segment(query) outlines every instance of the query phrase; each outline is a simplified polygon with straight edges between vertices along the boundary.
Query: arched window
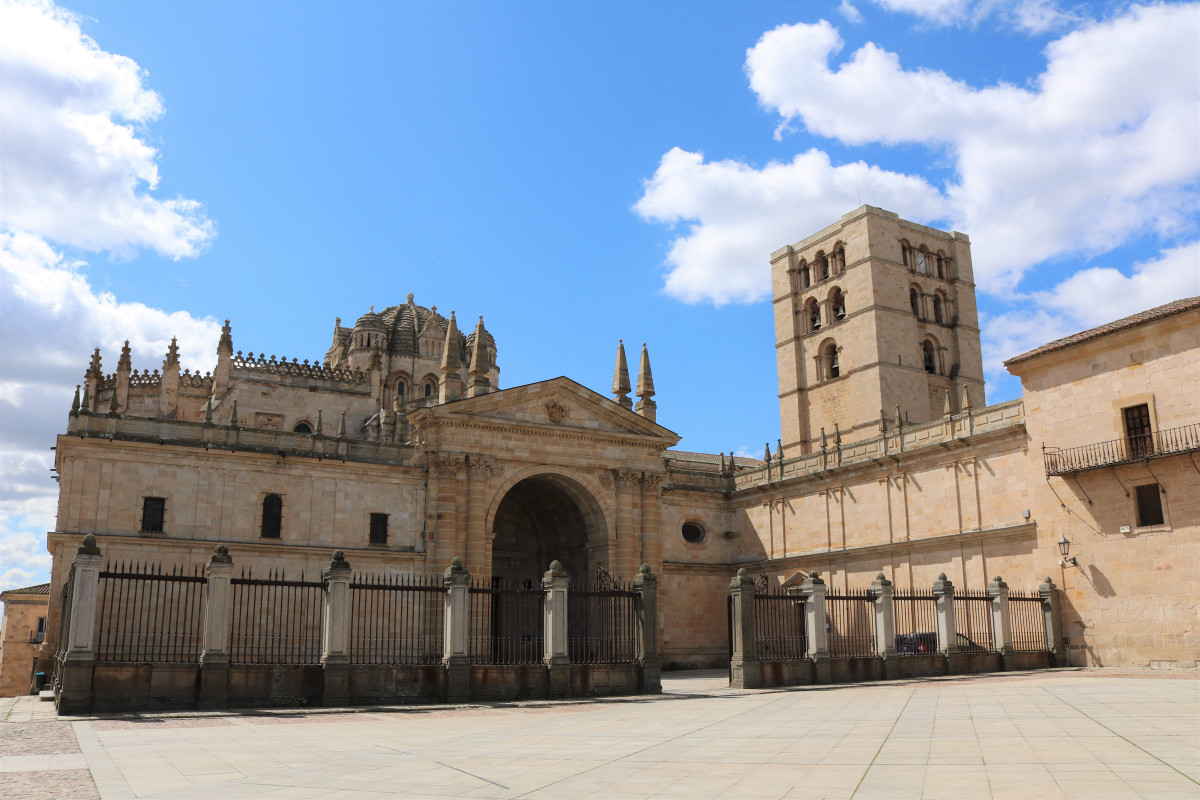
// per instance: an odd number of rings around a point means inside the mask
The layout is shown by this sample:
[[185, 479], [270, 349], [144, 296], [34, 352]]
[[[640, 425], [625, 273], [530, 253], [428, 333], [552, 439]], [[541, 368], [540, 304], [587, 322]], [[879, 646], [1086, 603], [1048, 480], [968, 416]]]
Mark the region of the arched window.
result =
[[945, 266], [945, 259], [942, 253], [939, 251], [936, 256], [936, 276], [943, 279], [946, 277]]
[[306, 422], [299, 422], [293, 427], [293, 432], [307, 434], [312, 434], [312, 429], [310, 425]]
[[913, 314], [920, 318], [921, 315], [920, 310], [920, 299], [918, 291], [916, 288], [910, 288], [910, 304]]
[[845, 297], [843, 293], [840, 289], [834, 289], [831, 295], [831, 302], [832, 312], [835, 320], [840, 321], [844, 319], [846, 315]]
[[840, 368], [838, 348], [834, 340], [826, 340], [819, 349], [817, 357], [817, 381], [825, 381], [840, 377]]
[[424, 388], [424, 396], [427, 398], [431, 397], [436, 396], [437, 389], [436, 384], [432, 381], [426, 381]]
[[926, 340], [922, 345], [923, 359], [923, 363], [925, 371], [931, 374], [937, 374], [936, 358], [936, 354], [934, 346], [930, 341]]
[[816, 273], [815, 280], [819, 282], [829, 278], [829, 260], [822, 252], [817, 255], [814, 266]]
[[834, 252], [833, 257], [834, 273], [839, 274], [844, 272], [846, 268], [844, 246], [838, 245]]
[[906, 240], [901, 240], [902, 262], [905, 267], [912, 269], [913, 267], [911, 252], [911, 247]]
[[802, 262], [798, 270], [799, 276], [799, 285], [800, 289], [807, 289], [811, 284], [811, 272], [809, 267], [807, 264]]
[[840, 367], [837, 349], [836, 345], [831, 344], [827, 349], [827, 362], [829, 379], [840, 378]]
[[805, 317], [808, 331], [815, 331], [821, 329], [821, 318], [819, 305], [815, 298], [810, 298], [805, 305]]
[[916, 252], [916, 264], [917, 272], [921, 274], [929, 274], [928, 255], [924, 249], [921, 249]]
[[943, 302], [940, 295], [934, 294], [933, 301], [934, 319], [936, 323], [941, 324], [944, 322]]
[[274, 494], [269, 494], [263, 499], [262, 508], [261, 537], [279, 539], [281, 532], [282, 504], [281, 496]]
[[395, 395], [398, 399], [399, 403], [403, 404], [405, 401], [406, 386], [402, 380], [396, 382]]

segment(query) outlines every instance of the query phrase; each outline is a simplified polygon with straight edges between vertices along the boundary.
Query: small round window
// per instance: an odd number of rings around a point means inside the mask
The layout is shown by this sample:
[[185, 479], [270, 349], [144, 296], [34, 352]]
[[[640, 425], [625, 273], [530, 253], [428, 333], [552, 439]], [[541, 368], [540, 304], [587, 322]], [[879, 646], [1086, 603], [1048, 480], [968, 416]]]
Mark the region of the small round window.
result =
[[703, 541], [705, 537], [705, 532], [703, 527], [696, 523], [689, 522], [682, 525], [682, 535], [685, 541], [691, 543], [699, 543]]

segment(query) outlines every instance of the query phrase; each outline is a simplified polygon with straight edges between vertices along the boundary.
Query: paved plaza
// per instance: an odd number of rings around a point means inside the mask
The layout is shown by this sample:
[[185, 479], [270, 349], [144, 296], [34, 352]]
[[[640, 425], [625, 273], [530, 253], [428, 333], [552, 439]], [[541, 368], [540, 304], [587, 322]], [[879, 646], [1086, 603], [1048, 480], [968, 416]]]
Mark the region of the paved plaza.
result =
[[662, 696], [586, 701], [356, 709], [162, 714], [56, 719], [51, 704], [32, 698], [0, 699], [0, 797], [7, 798], [447, 798], [811, 798], [1015, 798], [1138, 798], [1160, 800], [1200, 798], [1200, 676], [1194, 673], [1085, 670], [1055, 671], [757, 691], [727, 689], [725, 673], [668, 673]]

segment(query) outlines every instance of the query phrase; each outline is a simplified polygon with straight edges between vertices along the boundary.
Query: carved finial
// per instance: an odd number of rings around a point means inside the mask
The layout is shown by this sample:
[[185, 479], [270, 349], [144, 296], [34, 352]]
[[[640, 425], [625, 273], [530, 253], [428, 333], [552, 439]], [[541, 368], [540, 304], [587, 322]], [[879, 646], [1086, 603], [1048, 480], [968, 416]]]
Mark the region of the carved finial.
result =
[[238, 402], [235, 398], [232, 403], [229, 425], [231, 427], [237, 426], [239, 422], [238, 413]]
[[131, 369], [131, 353], [129, 340], [125, 340], [120, 355], [117, 368], [118, 372], [123, 370], [127, 372]]
[[341, 417], [340, 421], [337, 436], [342, 439], [346, 433], [346, 412], [344, 409], [341, 413]]
[[769, 443], [766, 443], [765, 448], [765, 452], [764, 459], [769, 465], [772, 461], [772, 454], [770, 450]]
[[943, 582], [948, 580], [947, 575], [944, 571], [938, 575], [938, 580]]
[[369, 313], [374, 313], [374, 307], [372, 304], [369, 308]]
[[318, 409], [316, 425], [314, 433], [317, 434], [321, 434], [323, 430], [323, 423], [322, 410]]
[[76, 552], [81, 555], [99, 555], [101, 551], [98, 545], [97, 538], [94, 533], [89, 533], [82, 538], [81, 544]]
[[883, 572], [879, 572], [876, 579], [878, 581], [883, 581], [887, 580], [885, 575]]
[[100, 348], [96, 347], [92, 355], [88, 370], [85, 372], [85, 377], [91, 378], [93, 377], [98, 379], [102, 378], [102, 361]]
[[835, 421], [834, 424], [834, 441], [835, 445], [840, 446], [842, 441], [840, 432], [839, 423]]
[[455, 312], [452, 310], [446, 332], [440, 368], [444, 372], [456, 372], [461, 366], [461, 360], [459, 348], [459, 335], [456, 323]]
[[636, 393], [638, 397], [647, 400], [654, 396], [655, 391], [648, 352], [646, 343], [643, 343], [640, 359]]
[[348, 570], [350, 566], [345, 557], [344, 551], [341, 549], [337, 549], [333, 552], [329, 567], [331, 569]]
[[827, 449], [827, 438], [825, 429], [822, 425], [820, 435], [820, 446], [822, 450]]
[[80, 385], [76, 385], [70, 413], [73, 415], [78, 415], [80, 408]]
[[414, 293], [410, 292], [406, 294], [406, 300], [407, 304], [412, 305], [414, 302]]
[[952, 412], [951, 395], [948, 389], [944, 391], [944, 416], [951, 416]]
[[474, 335], [470, 356], [469, 371], [472, 376], [470, 387], [470, 397], [485, 394], [490, 390], [490, 382], [487, 377], [490, 367], [485, 338], [486, 334], [482, 315], [480, 315]]
[[627, 409], [632, 409], [632, 401], [628, 396], [631, 389], [625, 352], [623, 345], [623, 340], [619, 340], [618, 351], [614, 373], [612, 391], [618, 404]]
[[210, 557], [210, 563], [218, 563], [231, 564], [233, 560], [227, 545], [221, 543], [216, 545], [213, 553]]
[[896, 404], [896, 410], [895, 423], [897, 430], [901, 429], [903, 426], [903, 419], [900, 406]]
[[446, 576], [465, 574], [467, 571], [461, 558], [456, 556], [451, 559], [450, 564], [445, 571]]
[[163, 366], [165, 371], [168, 366], [177, 366], [179, 362], [177, 339], [173, 336], [168, 348], [165, 361]]
[[639, 568], [639, 573], [646, 575], [652, 574], [651, 568], [648, 563], [643, 563]]
[[967, 386], [964, 382], [961, 387], [961, 395], [960, 410], [965, 412], [971, 409], [971, 404]]
[[83, 387], [81, 401], [81, 413], [90, 413], [91, 411], [90, 405], [91, 399], [88, 387], [89, 386], [85, 385]]

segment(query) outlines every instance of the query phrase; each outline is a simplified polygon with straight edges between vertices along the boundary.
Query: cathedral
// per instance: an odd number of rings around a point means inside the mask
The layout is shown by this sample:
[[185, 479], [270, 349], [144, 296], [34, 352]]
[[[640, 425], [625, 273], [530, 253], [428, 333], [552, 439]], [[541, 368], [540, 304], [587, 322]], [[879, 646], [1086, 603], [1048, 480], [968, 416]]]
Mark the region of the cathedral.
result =
[[500, 385], [500, 348], [480, 318], [472, 324], [406, 300], [335, 327], [324, 361], [313, 363], [237, 350], [227, 320], [209, 373], [181, 369], [174, 341], [159, 368], [135, 370], [126, 346], [109, 374], [97, 348], [55, 447], [60, 496], [56, 529], [47, 536], [53, 559], [45, 658], [53, 654], [58, 599], [81, 536], [93, 532], [108, 559], [200, 565], [223, 543], [243, 569], [318, 575], [336, 547], [357, 570], [378, 574], [441, 574], [457, 556], [474, 577], [536, 582], [554, 559], [574, 578], [604, 573], [629, 580], [644, 563], [658, 578], [659, 649], [665, 668], [728, 665], [726, 609], [730, 578], [741, 568], [783, 588], [817, 572], [834, 588], [864, 587], [882, 572], [897, 588], [928, 587], [942, 574], [964, 589], [981, 589], [998, 574], [1016, 589], [1032, 589], [1048, 575], [1063, 592], [1065, 649], [1072, 664], [1194, 666], [1199, 649], [1200, 419], [1200, 298], [1181, 300], [1044, 346], [1007, 362], [1024, 387], [1021, 399], [987, 405], [969, 237], [905, 221], [892, 212], [864, 205], [826, 228], [770, 254], [781, 426], [778, 444], [760, 459], [674, 450], [680, 438], [658, 418], [648, 350], [635, 351], [636, 373], [618, 345], [611, 398], [563, 377], [507, 388]]

